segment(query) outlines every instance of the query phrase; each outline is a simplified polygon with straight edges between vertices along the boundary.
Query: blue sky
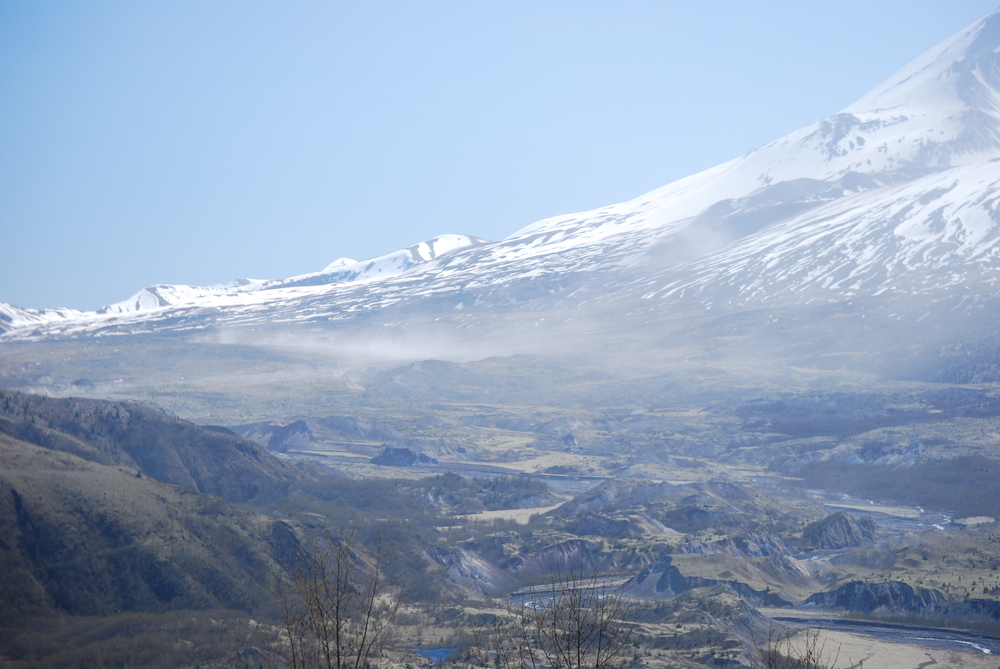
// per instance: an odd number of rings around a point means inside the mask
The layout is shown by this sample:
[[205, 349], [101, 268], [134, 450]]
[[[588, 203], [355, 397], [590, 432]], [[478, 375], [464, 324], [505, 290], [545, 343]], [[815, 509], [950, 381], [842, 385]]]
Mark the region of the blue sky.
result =
[[94, 309], [157, 283], [215, 284], [241, 277], [280, 278], [322, 268], [337, 257], [368, 258], [450, 231], [497, 240], [538, 219], [621, 201], [737, 156], [843, 108], [921, 53], [995, 9], [997, 0], [841, 2], [471, 2], [457, 2], [0, 2], [0, 300], [28, 307], [65, 306]]

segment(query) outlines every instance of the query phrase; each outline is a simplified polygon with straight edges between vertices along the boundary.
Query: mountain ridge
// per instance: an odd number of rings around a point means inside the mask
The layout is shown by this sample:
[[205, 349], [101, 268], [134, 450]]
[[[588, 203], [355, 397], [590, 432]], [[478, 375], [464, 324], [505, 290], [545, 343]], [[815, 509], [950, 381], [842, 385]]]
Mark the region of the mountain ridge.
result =
[[919, 57], [845, 110], [728, 162], [620, 204], [538, 221], [494, 243], [455, 234], [447, 252], [422, 255], [413, 247], [361, 263], [339, 262], [319, 272], [274, 282], [252, 282], [213, 292], [155, 290], [143, 309], [141, 293], [131, 299], [135, 307], [99, 314], [57, 310], [26, 310], [0, 304], [0, 325], [7, 340], [155, 331], [186, 332], [209, 329], [316, 324], [328, 327], [375, 315], [387, 328], [411, 318], [439, 315], [460, 329], [475, 312], [493, 318], [499, 313], [560, 313], [567, 321], [597, 307], [597, 319], [639, 318], [654, 308], [662, 319], [674, 314], [740, 309], [763, 304], [810, 304], [868, 299], [897, 300], [923, 295], [968, 309], [994, 300], [992, 290], [1000, 273], [1000, 16], [1000, 9]]

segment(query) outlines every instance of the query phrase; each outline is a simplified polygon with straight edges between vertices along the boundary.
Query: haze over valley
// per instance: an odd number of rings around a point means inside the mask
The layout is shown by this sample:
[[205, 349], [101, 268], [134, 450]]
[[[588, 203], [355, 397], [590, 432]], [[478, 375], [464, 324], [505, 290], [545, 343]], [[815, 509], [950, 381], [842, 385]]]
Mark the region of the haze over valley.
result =
[[619, 204], [541, 220], [493, 242], [459, 229], [371, 259], [340, 258], [292, 277], [236, 278], [228, 285], [123, 287], [121, 300], [94, 311], [0, 305], [0, 651], [9, 666], [290, 666], [287, 594], [311, 548], [351, 527], [350, 555], [363, 572], [391, 545], [387, 574], [401, 600], [382, 658], [390, 665], [475, 664], [476, 636], [534, 588], [553, 586], [552, 574], [593, 574], [625, 599], [634, 628], [628, 651], [615, 661], [631, 667], [762, 666], [761, 645], [774, 633], [802, 641], [803, 626], [816, 627], [840, 657], [813, 666], [995, 667], [1000, 647], [1000, 42], [1000, 9], [934, 47], [844, 110], [730, 161]]

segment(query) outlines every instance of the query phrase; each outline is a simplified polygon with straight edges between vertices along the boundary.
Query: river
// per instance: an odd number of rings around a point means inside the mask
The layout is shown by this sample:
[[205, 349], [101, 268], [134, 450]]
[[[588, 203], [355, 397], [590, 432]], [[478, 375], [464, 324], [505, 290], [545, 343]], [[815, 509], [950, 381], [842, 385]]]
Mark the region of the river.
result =
[[775, 617], [779, 621], [813, 628], [867, 635], [885, 641], [960, 651], [975, 650], [986, 654], [1000, 655], [1000, 638], [965, 631], [886, 624], [881, 623], [832, 618]]

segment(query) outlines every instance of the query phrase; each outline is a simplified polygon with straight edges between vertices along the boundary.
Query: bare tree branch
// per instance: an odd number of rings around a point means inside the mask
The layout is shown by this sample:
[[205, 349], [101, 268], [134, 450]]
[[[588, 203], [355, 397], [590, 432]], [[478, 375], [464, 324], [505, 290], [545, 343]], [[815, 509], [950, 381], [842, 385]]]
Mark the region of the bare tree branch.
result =
[[[766, 640], [760, 641], [753, 637], [753, 669], [837, 669], [840, 655], [840, 648], [831, 654], [826, 652], [826, 641], [820, 641], [820, 630], [807, 630], [801, 642], [797, 644], [792, 643], [792, 635], [783, 635], [771, 625]], [[862, 669], [863, 661], [856, 664], [849, 662], [852, 669]]]
[[608, 669], [623, 656], [636, 628], [635, 620], [627, 615], [629, 600], [620, 590], [602, 585], [597, 573], [588, 577], [571, 570], [567, 575], [553, 574], [546, 587], [532, 589], [506, 604], [504, 615], [498, 616], [490, 630], [475, 630], [473, 656], [479, 666], [488, 667], [492, 664], [499, 669]]
[[401, 605], [402, 597], [398, 590], [391, 588], [386, 576], [390, 551], [383, 545], [381, 534], [377, 537], [374, 553], [370, 555], [355, 550], [355, 529], [341, 529], [338, 534], [328, 533], [314, 539], [309, 548], [300, 551], [290, 571], [292, 588], [282, 588], [283, 619], [289, 665], [293, 669], [318, 667], [328, 669], [370, 669], [378, 666], [387, 640], [392, 620]]

